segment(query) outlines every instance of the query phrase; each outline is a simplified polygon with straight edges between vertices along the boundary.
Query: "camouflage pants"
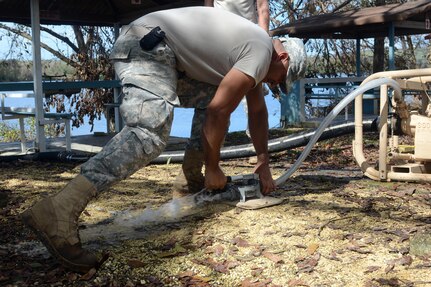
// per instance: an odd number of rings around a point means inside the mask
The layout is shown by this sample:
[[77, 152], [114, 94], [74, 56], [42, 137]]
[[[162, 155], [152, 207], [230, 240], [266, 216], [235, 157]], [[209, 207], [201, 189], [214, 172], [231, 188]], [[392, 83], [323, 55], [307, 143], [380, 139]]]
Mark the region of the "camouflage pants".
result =
[[215, 94], [218, 87], [191, 79], [184, 75], [180, 74], [178, 78], [177, 92], [182, 107], [191, 108], [195, 108], [192, 123], [191, 134], [187, 144], [186, 149], [193, 150], [198, 150], [202, 151], [203, 149], [201, 138], [202, 138], [201, 133], [205, 117], [206, 108]]
[[111, 56], [117, 74], [122, 83], [124, 96], [120, 111], [126, 126], [114, 137], [107, 143], [103, 150], [81, 166], [81, 173], [95, 185], [98, 191], [102, 191], [112, 184], [126, 178], [158, 156], [165, 148], [169, 136], [173, 118], [173, 110], [175, 106], [193, 107], [197, 109], [197, 115], [194, 120], [195, 132], [192, 137], [194, 143], [200, 147], [200, 130], [202, 125], [205, 108], [215, 93], [216, 87], [193, 80], [185, 76], [178, 78], [175, 57], [171, 49], [163, 42], [150, 51], [143, 51], [139, 46], [139, 37], [127, 31], [133, 30], [133, 26], [123, 30], [114, 47]]

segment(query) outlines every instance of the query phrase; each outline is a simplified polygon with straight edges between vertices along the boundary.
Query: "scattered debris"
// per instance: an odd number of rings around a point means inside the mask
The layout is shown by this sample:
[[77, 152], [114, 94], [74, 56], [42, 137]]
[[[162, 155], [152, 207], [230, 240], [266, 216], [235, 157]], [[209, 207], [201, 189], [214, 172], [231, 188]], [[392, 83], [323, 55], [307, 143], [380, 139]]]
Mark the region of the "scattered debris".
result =
[[[68, 271], [57, 263], [30, 231], [23, 227], [18, 215], [40, 198], [58, 190], [79, 172], [79, 165], [35, 162], [0, 163], [0, 286], [120, 286], [167, 287], [171, 286], [208, 287], [242, 286], [247, 287], [342, 286], [431, 286], [429, 279], [431, 264], [430, 243], [431, 205], [430, 184], [373, 181], [364, 177], [353, 160], [349, 135], [315, 147], [299, 170], [283, 185], [274, 192], [274, 196], [289, 199], [280, 205], [260, 210], [240, 210], [229, 205], [215, 204], [178, 220], [138, 221], [124, 233], [115, 222], [115, 215], [124, 210], [135, 212], [164, 205], [171, 200], [171, 187], [181, 165], [176, 164], [151, 165], [99, 195], [87, 208], [80, 218], [81, 235], [85, 247], [97, 252], [107, 251], [99, 268], [83, 275]], [[302, 149], [298, 148], [271, 155], [271, 164], [275, 178], [291, 166]], [[255, 167], [246, 159], [236, 159], [222, 162], [222, 168], [229, 174], [249, 174]], [[369, 159], [377, 159], [377, 145], [367, 145]]]

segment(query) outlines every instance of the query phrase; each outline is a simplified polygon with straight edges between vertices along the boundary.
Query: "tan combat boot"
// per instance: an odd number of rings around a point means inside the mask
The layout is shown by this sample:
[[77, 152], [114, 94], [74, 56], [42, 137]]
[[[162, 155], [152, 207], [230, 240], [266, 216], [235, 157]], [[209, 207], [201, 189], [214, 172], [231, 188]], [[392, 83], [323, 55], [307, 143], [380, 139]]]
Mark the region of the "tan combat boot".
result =
[[98, 259], [93, 253], [82, 248], [78, 232], [78, 218], [88, 203], [96, 194], [96, 190], [93, 184], [82, 175], [78, 175], [60, 192], [54, 196], [46, 198], [37, 203], [21, 215], [23, 222], [35, 232], [38, 237], [54, 257], [58, 259], [64, 266], [74, 271], [85, 273], [98, 265]]
[[185, 196], [196, 193], [203, 189], [205, 181], [204, 177], [202, 173], [202, 169], [204, 162], [204, 155], [203, 151], [193, 150], [185, 150], [184, 158], [181, 171], [177, 176], [174, 182], [173, 187], [173, 198], [177, 198]]

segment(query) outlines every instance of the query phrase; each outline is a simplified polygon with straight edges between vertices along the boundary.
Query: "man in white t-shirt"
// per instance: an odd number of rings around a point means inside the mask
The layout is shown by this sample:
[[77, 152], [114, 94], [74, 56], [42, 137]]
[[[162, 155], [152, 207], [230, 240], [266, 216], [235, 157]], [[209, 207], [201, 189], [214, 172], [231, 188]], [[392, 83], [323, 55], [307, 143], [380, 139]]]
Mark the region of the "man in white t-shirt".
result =
[[204, 5], [206, 6], [213, 7], [227, 11], [228, 11], [249, 20], [250, 21], [257, 24], [268, 33], [269, 31], [269, 5], [268, 0], [204, 0]]
[[[206, 103], [206, 115], [202, 136], [205, 158], [205, 187], [209, 189], [220, 189], [226, 185], [227, 178], [219, 166], [220, 150], [231, 112], [236, 108], [242, 97], [246, 95], [249, 106], [250, 129], [258, 160], [254, 172], [258, 174], [262, 186], [261, 193], [268, 194], [276, 187], [269, 168], [267, 111], [261, 87], [262, 81], [274, 85], [283, 84], [287, 77], [302, 75], [304, 57], [289, 56], [280, 40], [272, 41], [266, 32], [247, 20], [222, 10], [204, 7], [185, 8], [160, 11], [148, 14], [123, 27], [110, 55], [122, 84], [124, 96], [120, 110], [126, 126], [96, 155], [82, 165], [80, 174], [58, 193], [39, 202], [22, 214], [23, 222], [32, 229], [52, 254], [66, 267], [78, 272], [86, 272], [102, 264], [94, 253], [82, 248], [78, 232], [78, 218], [90, 200], [113, 184], [129, 176], [158, 156], [166, 146], [171, 128], [174, 107], [191, 103], [195, 106]], [[188, 83], [200, 83], [204, 93], [187, 93]], [[205, 94], [212, 86], [216, 89], [209, 100]]]

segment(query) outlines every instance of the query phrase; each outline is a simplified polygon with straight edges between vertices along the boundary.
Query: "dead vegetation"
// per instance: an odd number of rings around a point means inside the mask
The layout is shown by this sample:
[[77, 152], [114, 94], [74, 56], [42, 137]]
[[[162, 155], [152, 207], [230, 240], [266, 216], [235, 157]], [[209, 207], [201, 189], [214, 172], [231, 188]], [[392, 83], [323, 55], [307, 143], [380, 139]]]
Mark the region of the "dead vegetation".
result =
[[[431, 286], [431, 210], [430, 184], [395, 182], [376, 182], [364, 177], [355, 163], [351, 153], [351, 135], [318, 143], [298, 172], [272, 194], [286, 199], [281, 205], [254, 211], [243, 210], [224, 204], [213, 205], [196, 214], [174, 222], [166, 222], [147, 225], [122, 238], [103, 234], [89, 234], [94, 226], [109, 228], [109, 219], [115, 211], [129, 209], [139, 210], [149, 206], [158, 206], [171, 200], [170, 188], [180, 166], [176, 164], [148, 166], [102, 194], [88, 206], [81, 218], [82, 234], [87, 238], [86, 245], [93, 250], [109, 252], [109, 258], [96, 274], [81, 275], [65, 270], [52, 259], [45, 249], [21, 223], [17, 215], [41, 197], [58, 190], [79, 172], [79, 167], [72, 164], [40, 162], [18, 162], [1, 164], [0, 185], [1, 226], [0, 253], [0, 286], [239, 286], [247, 287], [284, 286]], [[302, 149], [296, 149], [271, 155], [271, 164], [276, 178], [294, 162]], [[253, 166], [245, 159], [224, 161], [222, 165], [227, 174], [251, 173]], [[370, 158], [376, 155], [376, 147], [372, 137], [366, 148]]]

